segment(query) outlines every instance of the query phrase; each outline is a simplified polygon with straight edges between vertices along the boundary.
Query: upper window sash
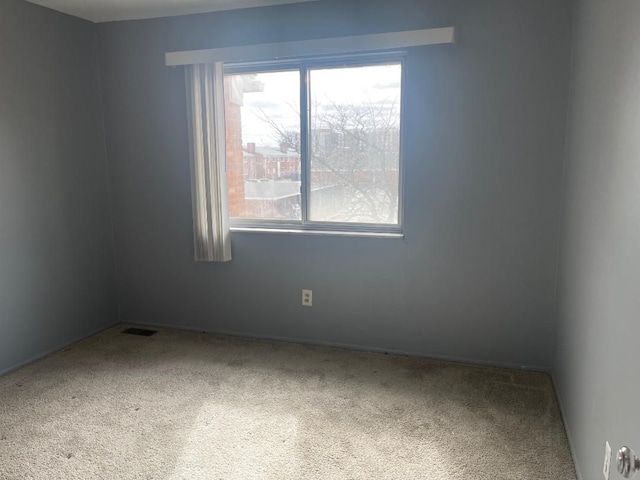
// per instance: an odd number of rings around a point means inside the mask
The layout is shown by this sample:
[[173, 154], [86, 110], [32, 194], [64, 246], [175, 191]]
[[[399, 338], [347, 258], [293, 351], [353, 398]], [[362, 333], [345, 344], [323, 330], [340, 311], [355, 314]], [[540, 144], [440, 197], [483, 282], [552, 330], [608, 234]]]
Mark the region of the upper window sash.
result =
[[290, 59], [255, 62], [234, 62], [224, 63], [224, 74], [261, 73], [265, 72], [295, 70], [348, 67], [362, 67], [398, 63], [404, 63], [406, 58], [407, 52], [404, 50], [393, 50], [395, 51], [372, 52], [359, 54], [304, 57], [297, 59]]

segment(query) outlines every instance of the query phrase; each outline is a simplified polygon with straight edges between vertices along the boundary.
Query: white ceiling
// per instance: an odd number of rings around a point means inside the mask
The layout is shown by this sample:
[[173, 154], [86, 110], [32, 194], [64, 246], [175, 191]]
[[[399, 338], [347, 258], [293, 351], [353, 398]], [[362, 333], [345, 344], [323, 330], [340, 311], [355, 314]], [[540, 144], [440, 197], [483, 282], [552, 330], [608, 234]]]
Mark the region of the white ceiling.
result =
[[226, 10], [283, 4], [306, 2], [316, 0], [27, 0], [33, 3], [38, 4], [52, 9], [95, 22], [101, 22], [161, 17]]

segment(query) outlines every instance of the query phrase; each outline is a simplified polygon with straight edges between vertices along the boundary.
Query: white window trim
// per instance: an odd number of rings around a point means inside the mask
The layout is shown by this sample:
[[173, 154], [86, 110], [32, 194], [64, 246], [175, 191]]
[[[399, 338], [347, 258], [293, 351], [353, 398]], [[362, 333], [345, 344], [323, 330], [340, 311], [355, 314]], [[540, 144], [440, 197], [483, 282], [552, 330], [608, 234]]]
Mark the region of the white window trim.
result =
[[166, 66], [180, 66], [204, 63], [229, 62], [242, 62], [263, 61], [273, 59], [296, 58], [308, 56], [333, 55], [404, 48], [418, 46], [455, 43], [455, 32], [454, 27], [437, 28], [376, 34], [339, 37], [278, 43], [262, 44], [200, 50], [170, 52], [166, 53]]
[[340, 230], [322, 230], [318, 229], [286, 228], [252, 227], [231, 227], [231, 233], [240, 233], [279, 234], [291, 234], [300, 235], [323, 236], [346, 236], [368, 238], [393, 239], [404, 239], [404, 233], [388, 232], [383, 232], [351, 230], [342, 231]]

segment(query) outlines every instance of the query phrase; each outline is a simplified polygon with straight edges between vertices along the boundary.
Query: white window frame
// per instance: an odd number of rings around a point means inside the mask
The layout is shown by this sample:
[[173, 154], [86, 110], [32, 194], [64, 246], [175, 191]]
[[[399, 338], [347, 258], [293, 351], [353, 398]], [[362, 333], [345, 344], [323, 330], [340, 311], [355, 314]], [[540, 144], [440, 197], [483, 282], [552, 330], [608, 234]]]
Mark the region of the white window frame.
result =
[[[406, 80], [405, 67], [406, 51], [387, 52], [305, 58], [283, 61], [224, 63], [224, 74], [261, 73], [283, 71], [298, 71], [300, 75], [300, 124], [301, 210], [301, 221], [293, 220], [230, 218], [231, 231], [298, 233], [314, 233], [392, 237], [401, 237], [403, 232], [404, 190], [405, 165], [404, 156], [404, 124], [406, 104], [405, 84]], [[310, 136], [309, 127], [310, 117], [308, 80], [310, 71], [319, 68], [344, 68], [386, 65], [399, 64], [401, 68], [399, 145], [398, 196], [398, 222], [394, 224], [314, 221], [309, 219], [309, 200], [311, 195], [310, 172], [311, 161], [309, 140]]]

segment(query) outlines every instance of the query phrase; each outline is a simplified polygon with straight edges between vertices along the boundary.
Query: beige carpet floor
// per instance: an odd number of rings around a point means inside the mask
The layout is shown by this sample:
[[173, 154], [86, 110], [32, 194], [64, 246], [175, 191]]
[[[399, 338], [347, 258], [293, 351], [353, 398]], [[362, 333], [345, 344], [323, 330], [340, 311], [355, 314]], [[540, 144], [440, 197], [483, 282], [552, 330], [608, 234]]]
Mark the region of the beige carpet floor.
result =
[[228, 337], [166, 329], [149, 338], [122, 334], [120, 325], [19, 370], [0, 378], [0, 479], [98, 479], [273, 480], [296, 479], [381, 479], [576, 480], [550, 378], [544, 374], [452, 364], [408, 357]]

